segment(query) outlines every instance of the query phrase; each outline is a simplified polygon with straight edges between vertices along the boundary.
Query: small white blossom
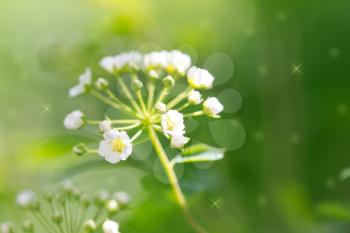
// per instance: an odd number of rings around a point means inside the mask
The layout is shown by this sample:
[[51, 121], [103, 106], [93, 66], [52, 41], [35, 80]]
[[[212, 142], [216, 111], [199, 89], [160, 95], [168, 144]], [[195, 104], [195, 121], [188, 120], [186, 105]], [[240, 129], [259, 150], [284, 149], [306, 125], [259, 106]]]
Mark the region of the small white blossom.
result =
[[152, 52], [144, 55], [143, 59], [144, 67], [147, 70], [154, 70], [166, 67], [167, 61], [167, 52], [165, 51], [161, 51], [159, 52]]
[[95, 83], [96, 87], [101, 90], [104, 90], [108, 88], [109, 82], [104, 78], [98, 78], [96, 82]]
[[203, 104], [203, 112], [208, 115], [211, 116], [216, 116], [223, 111], [224, 107], [223, 106], [218, 100], [216, 97], [209, 97]]
[[119, 224], [116, 222], [111, 220], [107, 220], [103, 223], [102, 228], [104, 233], [120, 233], [119, 230]]
[[111, 73], [115, 72], [114, 71], [114, 62], [115, 60], [113, 56], [107, 56], [103, 58], [102, 58], [100, 62], [100, 66], [106, 70], [107, 71]]
[[17, 195], [16, 200], [17, 205], [23, 208], [28, 208], [34, 205], [36, 201], [36, 196], [34, 192], [30, 190], [26, 190], [26, 191], [21, 192]]
[[0, 226], [0, 233], [12, 233], [11, 225], [8, 223], [1, 223]]
[[86, 92], [86, 90], [87, 86], [91, 85], [92, 81], [92, 76], [91, 69], [88, 68], [84, 73], [79, 76], [79, 82], [76, 86], [72, 87], [69, 91], [69, 96], [71, 97], [75, 97]]
[[191, 90], [188, 96], [188, 102], [191, 104], [196, 105], [201, 103], [202, 101], [202, 97], [199, 91], [193, 90]]
[[125, 192], [120, 191], [115, 193], [114, 192], [113, 196], [118, 202], [119, 203], [122, 205], [128, 205], [131, 199], [129, 195]]
[[170, 144], [172, 148], [183, 148], [184, 146], [190, 139], [181, 134], [176, 134], [171, 136], [171, 144]]
[[160, 113], [165, 113], [167, 109], [166, 105], [164, 103], [160, 102], [155, 105], [155, 110]]
[[117, 163], [122, 160], [125, 160], [131, 155], [132, 151], [132, 145], [130, 141], [129, 137], [125, 131], [119, 131], [115, 129], [110, 130], [104, 133], [104, 139], [106, 140], [101, 141], [99, 147], [98, 152], [101, 156], [105, 158], [105, 160], [113, 164]]
[[162, 115], [162, 119], [161, 123], [162, 127], [164, 133], [168, 135], [179, 134], [183, 134], [185, 129], [183, 114], [182, 114], [175, 110], [169, 110], [164, 114]]
[[159, 77], [159, 76], [158, 72], [154, 70], [150, 70], [148, 73], [148, 74], [151, 78], [158, 79]]
[[168, 51], [167, 56], [166, 66], [165, 68], [169, 73], [173, 73], [175, 71], [183, 75], [184, 75], [191, 65], [191, 59], [189, 55], [185, 54], [178, 50], [174, 50], [169, 52]]
[[85, 220], [84, 227], [88, 232], [92, 232], [96, 230], [97, 226], [96, 227], [96, 222], [92, 219], [90, 219], [86, 221]]
[[214, 78], [207, 70], [195, 67], [196, 66], [194, 66], [190, 68], [187, 73], [187, 79], [190, 86], [195, 89], [208, 89], [212, 88], [213, 82], [214, 82]]
[[114, 56], [108, 56], [103, 58], [100, 62], [101, 67], [111, 73], [122, 71], [123, 69], [130, 68], [138, 70], [140, 67], [142, 62], [142, 58], [141, 54], [135, 51], [131, 51], [129, 52], [124, 52], [117, 55], [113, 57]]
[[105, 120], [103, 121], [99, 124], [99, 128], [101, 132], [106, 132], [111, 130], [112, 128], [112, 122], [109, 120]]
[[106, 208], [108, 211], [113, 213], [118, 211], [120, 208], [119, 204], [117, 200], [111, 199], [113, 200], [109, 200], [106, 205]]
[[85, 123], [84, 118], [85, 117], [84, 113], [79, 110], [75, 110], [67, 115], [64, 120], [64, 125], [66, 129], [73, 130], [81, 128]]

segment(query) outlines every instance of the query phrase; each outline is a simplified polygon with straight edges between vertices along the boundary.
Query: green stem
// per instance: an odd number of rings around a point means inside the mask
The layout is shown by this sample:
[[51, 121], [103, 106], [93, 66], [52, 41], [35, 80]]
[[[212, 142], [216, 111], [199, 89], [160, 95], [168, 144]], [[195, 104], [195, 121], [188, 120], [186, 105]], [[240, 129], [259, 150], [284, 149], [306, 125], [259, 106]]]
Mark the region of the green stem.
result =
[[142, 111], [134, 99], [134, 98], [124, 82], [120, 76], [118, 79], [118, 81], [120, 86], [122, 90], [132, 105], [136, 111], [140, 114], [142, 113]]
[[155, 91], [155, 86], [153, 80], [150, 80], [147, 86], [148, 90], [148, 98], [147, 105], [148, 111], [151, 111], [152, 110], [153, 102]]
[[137, 97], [142, 109], [143, 113], [146, 113], [147, 111], [147, 109], [144, 101], [142, 95], [141, 91], [140, 90], [136, 92]]
[[129, 112], [130, 113], [134, 112], [133, 111], [131, 108], [126, 105], [120, 100], [108, 89], [107, 88], [106, 92], [110, 98], [114, 100], [118, 105], [120, 105], [121, 108], [125, 108], [123, 109]]
[[177, 105], [179, 103], [186, 98], [187, 98], [188, 94], [192, 89], [191, 88], [187, 88], [186, 90], [182, 92], [178, 95], [172, 100], [167, 104], [167, 108], [170, 109]]
[[125, 105], [120, 105], [114, 101], [99, 93], [95, 91], [91, 91], [90, 93], [95, 97], [100, 100], [106, 104], [110, 105], [110, 106], [122, 111], [123, 111], [137, 117], [138, 115], [138, 114], [134, 112], [134, 111], [127, 107], [126, 109], [124, 106]]
[[180, 206], [185, 217], [187, 221], [197, 233], [207, 233], [207, 231], [202, 228], [194, 219], [188, 209], [185, 198], [180, 186], [176, 175], [172, 165], [171, 164], [167, 156], [167, 155], [162, 146], [155, 131], [152, 126], [153, 125], [148, 125], [148, 133], [150, 137], [151, 142], [157, 154], [164, 169], [166, 173], [171, 186], [175, 195], [176, 200], [179, 205]]

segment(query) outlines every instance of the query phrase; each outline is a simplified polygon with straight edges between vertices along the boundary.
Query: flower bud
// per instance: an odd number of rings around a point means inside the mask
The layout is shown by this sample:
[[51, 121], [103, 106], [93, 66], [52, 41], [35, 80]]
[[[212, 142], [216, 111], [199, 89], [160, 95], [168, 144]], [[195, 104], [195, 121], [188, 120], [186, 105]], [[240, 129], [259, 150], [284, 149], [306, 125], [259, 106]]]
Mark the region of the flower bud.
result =
[[24, 232], [26, 232], [30, 233], [34, 231], [34, 226], [32, 222], [30, 221], [26, 221], [22, 224], [22, 228]]
[[130, 202], [131, 198], [130, 198], [129, 194], [128, 194], [125, 192], [120, 191], [118, 192], [117, 192], [113, 194], [113, 198], [115, 198], [121, 206], [122, 207], [123, 207], [127, 206]]
[[143, 88], [143, 84], [140, 80], [136, 79], [135, 78], [132, 82], [132, 88], [137, 91], [138, 90], [142, 89]]
[[49, 190], [47, 191], [46, 191], [44, 195], [44, 199], [49, 203], [53, 203], [52, 202], [55, 196], [53, 191]]
[[164, 103], [160, 102], [159, 102], [154, 106], [156, 107], [154, 107], [157, 112], [162, 114], [166, 112], [167, 108], [167, 107]]
[[95, 83], [95, 85], [98, 89], [103, 91], [107, 89], [109, 85], [109, 83], [106, 79], [102, 78], [98, 78], [98, 79]]
[[51, 218], [51, 219], [54, 223], [58, 224], [58, 225], [62, 223], [63, 218], [61, 213], [57, 212], [55, 212]]
[[79, 189], [75, 188], [74, 187], [72, 194], [73, 198], [76, 200], [80, 200], [81, 196], [81, 191]]
[[106, 203], [105, 207], [109, 213], [110, 214], [114, 214], [118, 212], [120, 208], [120, 206], [117, 200], [113, 199], [112, 199], [107, 202]]
[[102, 206], [106, 203], [109, 198], [109, 196], [110, 196], [108, 192], [104, 190], [100, 191], [99, 191], [95, 197], [95, 201], [96, 205], [101, 206]]
[[81, 198], [81, 203], [83, 207], [84, 208], [88, 208], [91, 204], [91, 202], [86, 195], [83, 195]]
[[73, 151], [77, 156], [81, 156], [85, 154], [86, 152], [87, 154], [87, 149], [85, 144], [84, 143], [80, 143], [78, 144], [73, 147]]
[[203, 112], [209, 116], [213, 117], [217, 117], [219, 113], [223, 111], [224, 107], [223, 106], [218, 100], [218, 99], [214, 97], [209, 97], [203, 104]]
[[159, 78], [159, 74], [154, 70], [150, 70], [149, 73], [149, 77], [153, 79], [158, 79]]
[[10, 223], [1, 223], [0, 226], [0, 233], [12, 233], [14, 232], [12, 227]]
[[103, 223], [102, 228], [104, 233], [120, 233], [119, 230], [119, 224], [116, 222], [111, 220], [107, 220]]
[[184, 147], [184, 146], [190, 139], [186, 137], [181, 134], [175, 134], [171, 136], [171, 146], [172, 148], [176, 148], [180, 149]]
[[175, 85], [175, 81], [173, 77], [169, 75], [163, 79], [163, 86], [168, 89], [170, 89]]
[[106, 120], [102, 121], [99, 125], [99, 127], [100, 131], [104, 133], [111, 130], [112, 128], [112, 121], [110, 120]]
[[196, 105], [201, 103], [202, 101], [201, 95], [199, 91], [193, 90], [192, 89], [188, 95], [188, 99], [187, 97], [189, 103], [193, 105]]
[[86, 123], [85, 116], [83, 112], [79, 110], [75, 110], [67, 115], [64, 120], [64, 125], [66, 129], [71, 130], [76, 130], [82, 128]]
[[21, 207], [21, 208], [28, 209], [36, 209], [38, 206], [37, 200], [36, 196], [34, 192], [30, 190], [27, 190], [22, 192], [17, 195], [16, 200], [17, 205]]
[[69, 196], [71, 196], [73, 192], [74, 188], [74, 185], [72, 181], [68, 179], [66, 180], [64, 180], [61, 185], [63, 192]]
[[95, 231], [97, 227], [95, 221], [91, 219], [89, 220], [87, 220], [84, 224], [84, 228], [85, 232], [90, 233], [94, 232]]

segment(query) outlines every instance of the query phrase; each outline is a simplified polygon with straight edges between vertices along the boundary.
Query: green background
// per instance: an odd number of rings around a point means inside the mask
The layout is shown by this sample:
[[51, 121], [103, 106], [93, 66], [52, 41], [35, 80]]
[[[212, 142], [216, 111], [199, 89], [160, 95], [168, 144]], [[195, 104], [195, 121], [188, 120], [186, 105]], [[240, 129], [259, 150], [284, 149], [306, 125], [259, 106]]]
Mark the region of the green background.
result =
[[[209, 94], [222, 94], [225, 106], [232, 110], [223, 114], [223, 120], [198, 119], [199, 126], [190, 133], [191, 139], [229, 148], [224, 159], [205, 169], [190, 165], [185, 166], [181, 182], [194, 215], [210, 232], [221, 233], [344, 233], [350, 231], [350, 191], [346, 173], [340, 173], [350, 165], [349, 149], [350, 35], [350, 2], [339, 0], [280, 1], [236, 0], [170, 1], [151, 0], [0, 0], [0, 221], [13, 220], [19, 222], [23, 219], [13, 201], [17, 191], [27, 188], [42, 191], [69, 176], [84, 190], [92, 194], [98, 189], [125, 190], [133, 197], [132, 209], [120, 217], [122, 233], [191, 233], [171, 197], [166, 185], [154, 177], [155, 156], [147, 146], [132, 159], [114, 166], [108, 164], [95, 157], [75, 157], [71, 152], [71, 146], [80, 141], [93, 142], [99, 138], [94, 129], [68, 133], [62, 126], [63, 117], [73, 109], [80, 108], [98, 119], [107, 108], [89, 97], [70, 100], [66, 92], [86, 66], [90, 66], [99, 74], [104, 74], [97, 64], [102, 56], [128, 50], [173, 49], [178, 48], [191, 54], [198, 66], [206, 66], [216, 77], [220, 84]], [[228, 89], [236, 94], [233, 98], [221, 93]], [[143, 151], [148, 151], [148, 159], [142, 162], [137, 156], [146, 156]]]

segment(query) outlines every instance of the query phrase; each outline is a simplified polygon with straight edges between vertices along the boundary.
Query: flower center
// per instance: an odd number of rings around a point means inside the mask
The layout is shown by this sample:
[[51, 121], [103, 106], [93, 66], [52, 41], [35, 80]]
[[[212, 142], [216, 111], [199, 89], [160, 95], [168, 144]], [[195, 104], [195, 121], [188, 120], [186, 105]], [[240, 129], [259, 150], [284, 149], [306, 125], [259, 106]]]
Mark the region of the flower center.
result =
[[112, 150], [119, 153], [122, 153], [126, 146], [126, 145], [122, 139], [120, 138], [118, 138], [112, 141]]
[[166, 119], [167, 124], [167, 128], [168, 130], [172, 130], [176, 127], [175, 126], [169, 117]]

